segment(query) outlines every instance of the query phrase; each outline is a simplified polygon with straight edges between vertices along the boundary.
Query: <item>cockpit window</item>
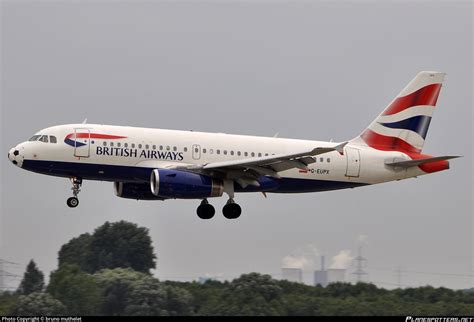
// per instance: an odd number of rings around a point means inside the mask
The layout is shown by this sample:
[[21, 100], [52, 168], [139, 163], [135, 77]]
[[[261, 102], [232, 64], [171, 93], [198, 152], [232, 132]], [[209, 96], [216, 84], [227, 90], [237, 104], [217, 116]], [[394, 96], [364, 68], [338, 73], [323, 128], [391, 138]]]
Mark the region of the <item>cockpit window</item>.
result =
[[57, 140], [55, 136], [50, 136], [50, 143], [57, 143]]
[[40, 135], [35, 135], [28, 140], [30, 141], [36, 141], [42, 136]]
[[45, 143], [48, 143], [48, 136], [47, 135], [44, 135], [38, 140]]

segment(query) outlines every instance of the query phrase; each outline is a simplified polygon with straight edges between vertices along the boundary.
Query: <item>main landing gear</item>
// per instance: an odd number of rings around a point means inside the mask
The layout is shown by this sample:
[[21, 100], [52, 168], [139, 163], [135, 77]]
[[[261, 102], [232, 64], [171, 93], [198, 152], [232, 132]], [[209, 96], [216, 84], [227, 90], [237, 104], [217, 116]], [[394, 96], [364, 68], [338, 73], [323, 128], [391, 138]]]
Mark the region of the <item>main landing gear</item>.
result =
[[204, 199], [198, 207], [197, 210], [197, 215], [202, 219], [210, 219], [214, 216], [215, 212], [215, 208], [210, 204], [208, 203], [207, 199]]
[[226, 217], [228, 219], [236, 219], [240, 216], [242, 211], [240, 206], [231, 198], [232, 199], [229, 199], [225, 206], [224, 206], [222, 211], [225, 218]]
[[77, 195], [79, 194], [82, 183], [82, 179], [80, 178], [71, 178], [71, 181], [73, 186], [71, 189], [73, 192], [73, 197], [68, 198], [67, 200], [67, 204], [70, 208], [74, 208], [78, 206], [79, 202]]
[[[237, 219], [241, 214], [241, 208], [233, 199], [229, 199], [227, 203], [222, 210], [224, 217], [228, 219]], [[198, 207], [197, 212], [198, 217], [202, 219], [210, 219], [214, 217], [215, 213], [215, 209], [212, 205], [208, 203], [207, 199], [204, 199]]]

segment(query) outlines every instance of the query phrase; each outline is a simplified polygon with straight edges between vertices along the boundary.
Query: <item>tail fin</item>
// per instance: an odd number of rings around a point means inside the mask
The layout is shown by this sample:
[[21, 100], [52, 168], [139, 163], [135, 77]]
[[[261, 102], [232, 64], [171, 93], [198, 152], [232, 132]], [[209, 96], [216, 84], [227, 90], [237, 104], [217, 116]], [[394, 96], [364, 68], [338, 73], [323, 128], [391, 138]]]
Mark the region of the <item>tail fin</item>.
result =
[[423, 147], [433, 113], [445, 74], [440, 72], [423, 71], [418, 74], [368, 127], [356, 138], [350, 142], [354, 144], [364, 144], [376, 149], [390, 151], [402, 151], [420, 153]]

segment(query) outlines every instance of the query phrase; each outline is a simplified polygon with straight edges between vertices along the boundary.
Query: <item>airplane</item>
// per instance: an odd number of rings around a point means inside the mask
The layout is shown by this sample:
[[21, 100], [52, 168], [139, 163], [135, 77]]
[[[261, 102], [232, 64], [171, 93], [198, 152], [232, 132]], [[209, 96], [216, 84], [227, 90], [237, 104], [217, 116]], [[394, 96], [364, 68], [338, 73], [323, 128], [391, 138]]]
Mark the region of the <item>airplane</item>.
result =
[[236, 219], [241, 215], [241, 207], [235, 201], [235, 193], [246, 192], [274, 193], [307, 193], [352, 188], [415, 177], [449, 169], [449, 160], [460, 156], [433, 156], [421, 153], [445, 74], [440, 72], [422, 71], [408, 84], [369, 126], [353, 139], [339, 143], [305, 140], [237, 135], [92, 124], [69, 124], [50, 127], [39, 131], [27, 141], [19, 144], [8, 152], [8, 159], [15, 165], [23, 169], [46, 175], [68, 178], [72, 181], [72, 197], [67, 199], [67, 205], [72, 208], [77, 207], [79, 203], [78, 196], [84, 179], [114, 182], [114, 191], [117, 197], [140, 200], [193, 199], [201, 200], [196, 213], [202, 219], [211, 219], [215, 214], [215, 209], [207, 200], [227, 194], [228, 200], [222, 211], [225, 218]]

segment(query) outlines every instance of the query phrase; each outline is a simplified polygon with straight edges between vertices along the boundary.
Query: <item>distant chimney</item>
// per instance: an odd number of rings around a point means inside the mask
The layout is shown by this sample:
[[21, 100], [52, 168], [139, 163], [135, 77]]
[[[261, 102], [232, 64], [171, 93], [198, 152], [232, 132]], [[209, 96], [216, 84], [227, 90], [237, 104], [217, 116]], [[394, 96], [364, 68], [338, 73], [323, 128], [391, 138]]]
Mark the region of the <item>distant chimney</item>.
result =
[[321, 271], [324, 271], [325, 269], [325, 257], [323, 254], [321, 257]]

